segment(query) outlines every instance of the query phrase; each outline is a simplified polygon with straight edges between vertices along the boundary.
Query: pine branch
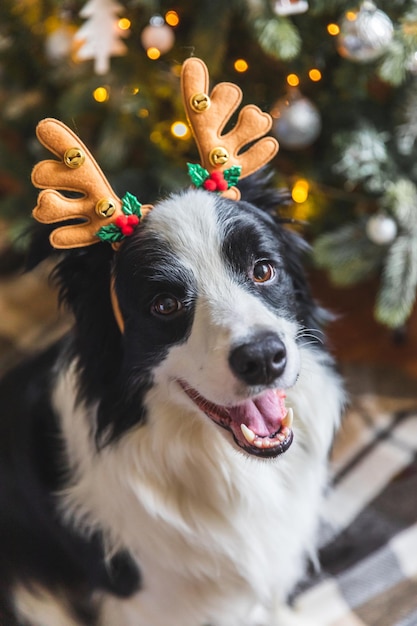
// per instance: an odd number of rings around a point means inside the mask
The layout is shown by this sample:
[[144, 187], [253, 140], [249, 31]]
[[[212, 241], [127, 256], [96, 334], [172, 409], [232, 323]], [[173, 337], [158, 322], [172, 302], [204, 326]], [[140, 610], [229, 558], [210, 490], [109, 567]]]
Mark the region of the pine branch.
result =
[[407, 179], [401, 179], [388, 185], [386, 193], [380, 202], [382, 208], [392, 213], [403, 231], [417, 234], [417, 187], [413, 182]]
[[386, 187], [386, 169], [389, 158], [387, 143], [390, 135], [386, 132], [380, 132], [369, 123], [362, 122], [356, 130], [349, 132], [341, 132], [336, 134], [333, 140], [334, 144], [341, 154], [340, 160], [333, 165], [334, 172], [340, 174], [353, 183], [362, 183], [370, 191], [374, 193], [381, 193]]
[[333, 283], [340, 286], [349, 286], [364, 280], [379, 270], [387, 248], [373, 244], [366, 235], [363, 223], [350, 223], [333, 232], [318, 237], [313, 246], [313, 260], [318, 267], [327, 270]]
[[408, 74], [407, 69], [408, 62], [415, 53], [417, 46], [417, 33], [415, 25], [417, 18], [417, 10], [415, 9], [404, 15], [400, 22], [402, 27], [396, 29], [394, 37], [386, 53], [378, 71], [380, 78], [389, 84], [397, 87], [405, 81]]
[[299, 53], [301, 49], [301, 38], [297, 29], [291, 21], [285, 18], [274, 18], [270, 19], [259, 19], [255, 21], [255, 30], [261, 46], [266, 53], [274, 56], [282, 60], [290, 60], [296, 57]]
[[394, 86], [398, 86], [403, 83], [407, 75], [406, 62], [410, 56], [402, 41], [398, 38], [394, 38], [390, 45], [388, 50], [378, 70], [379, 77], [386, 82]]
[[375, 308], [375, 316], [378, 321], [390, 327], [395, 328], [404, 324], [411, 312], [415, 302], [417, 283], [417, 240], [404, 235], [398, 237], [389, 249], [384, 270], [382, 275], [380, 290]]
[[413, 81], [409, 87], [404, 103], [400, 107], [400, 114], [402, 122], [396, 127], [395, 132], [396, 142], [399, 153], [402, 155], [410, 156], [416, 144], [417, 136], [417, 85]]

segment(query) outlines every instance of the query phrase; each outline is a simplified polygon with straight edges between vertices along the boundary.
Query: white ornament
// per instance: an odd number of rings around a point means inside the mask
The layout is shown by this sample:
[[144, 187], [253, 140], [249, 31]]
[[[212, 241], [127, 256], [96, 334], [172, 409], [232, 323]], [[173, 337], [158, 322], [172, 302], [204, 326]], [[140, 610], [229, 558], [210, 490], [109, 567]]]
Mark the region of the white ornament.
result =
[[274, 107], [271, 113], [274, 119], [273, 128], [273, 133], [280, 143], [282, 147], [294, 150], [306, 148], [314, 142], [320, 134], [322, 126], [320, 113], [314, 104], [309, 100], [298, 93], [294, 96], [293, 94], [289, 97], [279, 100]]
[[104, 74], [108, 72], [110, 65], [110, 57], [115, 56], [124, 55], [127, 50], [125, 45], [120, 38], [129, 34], [118, 27], [118, 16], [123, 9], [122, 6], [113, 0], [89, 0], [80, 12], [81, 17], [87, 19], [85, 23], [76, 33], [74, 39], [82, 43], [77, 55], [80, 60], [94, 59], [94, 71], [98, 74]]
[[342, 21], [340, 33], [338, 37], [338, 51], [340, 55], [350, 60], [362, 63], [370, 62], [381, 56], [387, 49], [393, 37], [394, 31], [393, 23], [387, 15], [376, 7], [374, 3], [366, 0], [356, 13], [350, 11]]
[[394, 219], [383, 213], [377, 213], [369, 218], [366, 224], [366, 233], [369, 239], [374, 243], [380, 245], [386, 245], [393, 242], [397, 234], [397, 225]]
[[47, 36], [45, 40], [45, 53], [48, 60], [52, 63], [58, 63], [69, 57], [73, 48], [74, 36], [74, 28], [68, 24], [62, 23], [58, 28], [49, 34]]
[[152, 47], [157, 48], [162, 55], [167, 52], [174, 46], [175, 36], [172, 28], [167, 25], [162, 17], [158, 15], [156, 15], [151, 18], [149, 25], [144, 28], [141, 34], [141, 42], [146, 51], [147, 50]]
[[309, 7], [307, 0], [276, 0], [273, 9], [277, 15], [284, 16], [303, 13], [307, 11]]

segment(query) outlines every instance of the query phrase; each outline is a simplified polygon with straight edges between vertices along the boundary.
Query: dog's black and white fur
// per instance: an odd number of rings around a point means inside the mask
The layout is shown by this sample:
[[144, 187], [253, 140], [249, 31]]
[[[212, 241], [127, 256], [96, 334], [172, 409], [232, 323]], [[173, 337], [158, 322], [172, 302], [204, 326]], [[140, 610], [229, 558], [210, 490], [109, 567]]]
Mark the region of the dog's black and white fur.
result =
[[[285, 608], [286, 598], [303, 573], [307, 559], [315, 557], [316, 534], [329, 450], [343, 402], [343, 389], [319, 337], [320, 312], [310, 296], [300, 261], [305, 245], [269, 213], [276, 199], [253, 183], [245, 186], [242, 201], [231, 201], [205, 191], [190, 189], [160, 202], [117, 253], [105, 242], [64, 254], [55, 272], [62, 298], [75, 315], [74, 331], [57, 346], [7, 375], [0, 388], [0, 578], [4, 599], [20, 624], [35, 626], [276, 626], [304, 623]], [[121, 334], [109, 300], [112, 275], [125, 328]], [[283, 394], [294, 413], [294, 425], [288, 429]], [[251, 430], [246, 438], [240, 427], [240, 420]]]

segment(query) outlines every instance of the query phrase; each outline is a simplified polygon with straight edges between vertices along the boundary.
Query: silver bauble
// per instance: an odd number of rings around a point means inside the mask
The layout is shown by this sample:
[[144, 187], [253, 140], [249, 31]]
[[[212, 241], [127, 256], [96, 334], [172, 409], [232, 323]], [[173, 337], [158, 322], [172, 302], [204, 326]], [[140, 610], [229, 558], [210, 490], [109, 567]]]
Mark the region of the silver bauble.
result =
[[346, 17], [342, 20], [340, 33], [337, 40], [338, 44], [338, 51], [340, 55], [350, 60], [362, 63], [370, 62], [378, 58], [385, 52], [393, 37], [394, 31], [393, 23], [387, 15], [382, 11], [376, 8], [373, 2], [365, 1], [361, 6], [354, 19]]
[[175, 37], [173, 29], [165, 23], [164, 19], [160, 15], [156, 15], [151, 18], [149, 25], [144, 28], [141, 34], [141, 42], [145, 50], [155, 47], [163, 54], [169, 51], [173, 46], [175, 41]]
[[46, 36], [45, 41], [45, 54], [48, 60], [52, 63], [59, 63], [68, 58], [69, 57], [74, 46], [74, 28], [64, 23], [55, 30]]
[[306, 148], [312, 144], [320, 134], [322, 126], [320, 113], [314, 104], [308, 99], [302, 96], [293, 98], [293, 97], [284, 98], [276, 103], [271, 113], [274, 119], [273, 128], [273, 132], [282, 147], [294, 150]]
[[369, 218], [366, 224], [366, 233], [369, 239], [374, 243], [378, 245], [386, 245], [393, 242], [397, 235], [397, 224], [393, 218], [383, 213], [377, 213]]

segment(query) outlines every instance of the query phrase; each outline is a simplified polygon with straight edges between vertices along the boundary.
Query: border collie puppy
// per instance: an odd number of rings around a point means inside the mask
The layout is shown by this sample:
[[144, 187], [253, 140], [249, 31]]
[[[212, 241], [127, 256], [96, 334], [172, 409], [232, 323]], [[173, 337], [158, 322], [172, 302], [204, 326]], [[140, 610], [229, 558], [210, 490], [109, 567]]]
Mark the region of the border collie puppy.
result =
[[[19, 624], [34, 626], [281, 626], [306, 623], [284, 606], [288, 595], [304, 573], [307, 560], [315, 558], [317, 530], [329, 450], [344, 400], [343, 388], [320, 338], [320, 311], [310, 295], [300, 261], [306, 245], [273, 215], [277, 198], [249, 179], [242, 187], [242, 200], [233, 201], [203, 190], [190, 189], [161, 200], [116, 253], [106, 242], [64, 253], [54, 272], [62, 300], [74, 314], [74, 327], [68, 338], [6, 375], [0, 387], [0, 579], [4, 602]], [[116, 293], [123, 331], [112, 309], [111, 289]]]

